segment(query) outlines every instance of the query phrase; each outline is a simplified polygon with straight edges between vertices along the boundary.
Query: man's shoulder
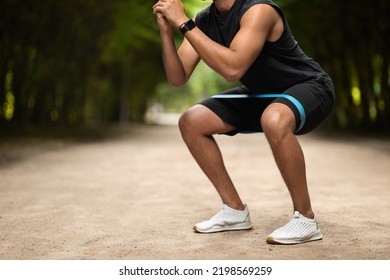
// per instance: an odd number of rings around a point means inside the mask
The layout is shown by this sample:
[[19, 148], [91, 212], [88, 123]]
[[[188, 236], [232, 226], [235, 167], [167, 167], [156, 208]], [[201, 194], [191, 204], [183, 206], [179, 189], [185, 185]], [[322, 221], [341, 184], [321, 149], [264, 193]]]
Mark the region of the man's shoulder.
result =
[[270, 5], [274, 7], [278, 7], [273, 1], [269, 0], [244, 0], [242, 8], [244, 12], [245, 12], [252, 7], [259, 4], [265, 4]]
[[211, 5], [207, 7], [202, 10], [196, 14], [196, 18], [197, 22], [198, 20], [200, 21], [205, 19], [210, 16], [211, 12], [212, 5]]

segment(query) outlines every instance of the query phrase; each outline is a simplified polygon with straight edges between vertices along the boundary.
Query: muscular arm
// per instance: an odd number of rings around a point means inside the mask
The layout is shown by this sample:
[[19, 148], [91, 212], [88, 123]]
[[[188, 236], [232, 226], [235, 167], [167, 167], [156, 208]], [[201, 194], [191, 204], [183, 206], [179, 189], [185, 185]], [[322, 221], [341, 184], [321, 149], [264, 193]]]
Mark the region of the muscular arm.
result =
[[172, 30], [166, 30], [160, 29], [160, 32], [162, 44], [162, 53], [163, 61], [167, 79], [170, 85], [175, 87], [180, 86], [186, 83], [191, 75], [194, 69], [200, 60], [199, 56], [193, 48], [185, 38], [178, 51], [175, 44]]
[[280, 30], [280, 17], [274, 8], [268, 5], [262, 4], [254, 6], [247, 11], [241, 20], [240, 30], [236, 35], [231, 44], [228, 48], [217, 43], [208, 38], [200, 29], [196, 28], [191, 31], [186, 33], [186, 38], [206, 64], [230, 82], [234, 82], [240, 79], [245, 73], [260, 53], [266, 40], [273, 40], [281, 34], [283, 27]]
[[[218, 73], [228, 81], [233, 82], [239, 80], [245, 73], [259, 54], [263, 47], [266, 40], [273, 41], [279, 38], [283, 30], [283, 24], [279, 15], [273, 7], [264, 4], [260, 4], [252, 7], [245, 13], [241, 20], [240, 29], [229, 47], [223, 46], [215, 42], [206, 36], [199, 28], [195, 28], [185, 34], [185, 38], [177, 53], [174, 44], [172, 31], [168, 32], [160, 29], [162, 39], [164, 64], [169, 82], [173, 85], [180, 85], [186, 82], [199, 61], [200, 57], [211, 68]], [[165, 9], [156, 4], [154, 8], [155, 13], [161, 12], [166, 18], [166, 22], [177, 28], [188, 19], [182, 11], [182, 8], [177, 5], [173, 8]]]

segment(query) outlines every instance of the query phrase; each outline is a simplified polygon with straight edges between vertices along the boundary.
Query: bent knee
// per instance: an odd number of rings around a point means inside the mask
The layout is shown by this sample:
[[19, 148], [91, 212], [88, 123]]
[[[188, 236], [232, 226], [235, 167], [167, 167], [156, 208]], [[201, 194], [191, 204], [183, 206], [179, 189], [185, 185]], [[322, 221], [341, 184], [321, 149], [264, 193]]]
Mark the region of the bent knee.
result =
[[181, 132], [183, 136], [189, 135], [196, 136], [211, 136], [215, 134], [225, 133], [234, 130], [234, 127], [224, 122], [221, 118], [208, 108], [202, 105], [196, 105], [182, 114], [179, 120], [179, 127]]
[[189, 111], [185, 111], [180, 117], [178, 121], [178, 125], [180, 130], [182, 133], [188, 130], [191, 125], [192, 121], [190, 120], [194, 118], [192, 118], [192, 113]]
[[264, 132], [266, 136], [271, 136], [274, 138], [280, 138], [284, 136], [289, 133], [294, 133], [296, 125], [295, 115], [294, 114], [289, 107], [283, 104], [279, 103], [273, 103], [265, 110], [261, 117], [261, 125]]
[[202, 130], [205, 129], [204, 121], [205, 117], [204, 108], [201, 107], [196, 105], [196, 106], [192, 107], [183, 113], [180, 117], [178, 123], [179, 128], [183, 136], [192, 133], [202, 133]]

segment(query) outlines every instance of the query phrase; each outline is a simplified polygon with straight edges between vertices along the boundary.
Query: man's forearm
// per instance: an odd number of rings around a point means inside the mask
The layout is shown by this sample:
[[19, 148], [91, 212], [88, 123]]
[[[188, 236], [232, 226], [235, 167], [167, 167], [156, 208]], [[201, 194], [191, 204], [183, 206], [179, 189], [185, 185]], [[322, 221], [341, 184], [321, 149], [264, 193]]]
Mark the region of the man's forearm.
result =
[[[215, 71], [229, 81], [235, 81], [239, 79], [244, 72], [245, 68], [245, 61], [241, 60], [240, 53], [219, 44], [213, 41], [204, 34], [199, 28], [195, 28], [187, 32], [185, 35], [187, 39], [183, 42], [184, 48], [177, 51], [174, 42], [172, 32], [165, 28], [160, 30], [163, 47], [163, 56], [164, 64], [168, 80], [171, 85], [178, 86], [184, 84], [187, 80], [195, 64], [199, 57]], [[179, 0], [159, 0], [153, 7], [154, 14], [162, 15], [166, 21], [173, 28], [178, 28], [184, 23], [188, 21], [188, 17], [186, 16], [182, 2]], [[190, 43], [191, 49], [197, 53], [195, 57], [188, 47]], [[185, 57], [185, 61], [182, 61], [180, 54]], [[167, 27], [162, 25], [160, 27]]]
[[238, 53], [231, 49], [223, 46], [215, 42], [210, 39], [202, 32], [197, 27], [189, 32], [186, 33], [186, 37], [193, 47], [197, 52], [203, 61], [211, 68], [225, 79], [230, 82], [234, 82], [241, 78], [241, 65], [239, 55]]
[[182, 62], [178, 54], [174, 40], [173, 32], [161, 32], [162, 49], [162, 53], [163, 61], [167, 79], [170, 85], [175, 86], [180, 86], [187, 82], [187, 76]]

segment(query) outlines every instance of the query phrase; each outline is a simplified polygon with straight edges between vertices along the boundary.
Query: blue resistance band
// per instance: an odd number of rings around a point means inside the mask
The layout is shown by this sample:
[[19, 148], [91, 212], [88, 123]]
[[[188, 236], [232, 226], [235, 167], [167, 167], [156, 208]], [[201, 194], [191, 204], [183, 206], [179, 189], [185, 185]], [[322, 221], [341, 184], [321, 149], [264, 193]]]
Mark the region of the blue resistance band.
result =
[[298, 109], [300, 116], [301, 121], [298, 130], [296, 130], [296, 132], [300, 131], [303, 127], [305, 123], [306, 119], [306, 116], [305, 111], [301, 103], [295, 98], [289, 95], [285, 94], [218, 94], [211, 97], [214, 98], [281, 98], [285, 98], [293, 103], [296, 108]]

